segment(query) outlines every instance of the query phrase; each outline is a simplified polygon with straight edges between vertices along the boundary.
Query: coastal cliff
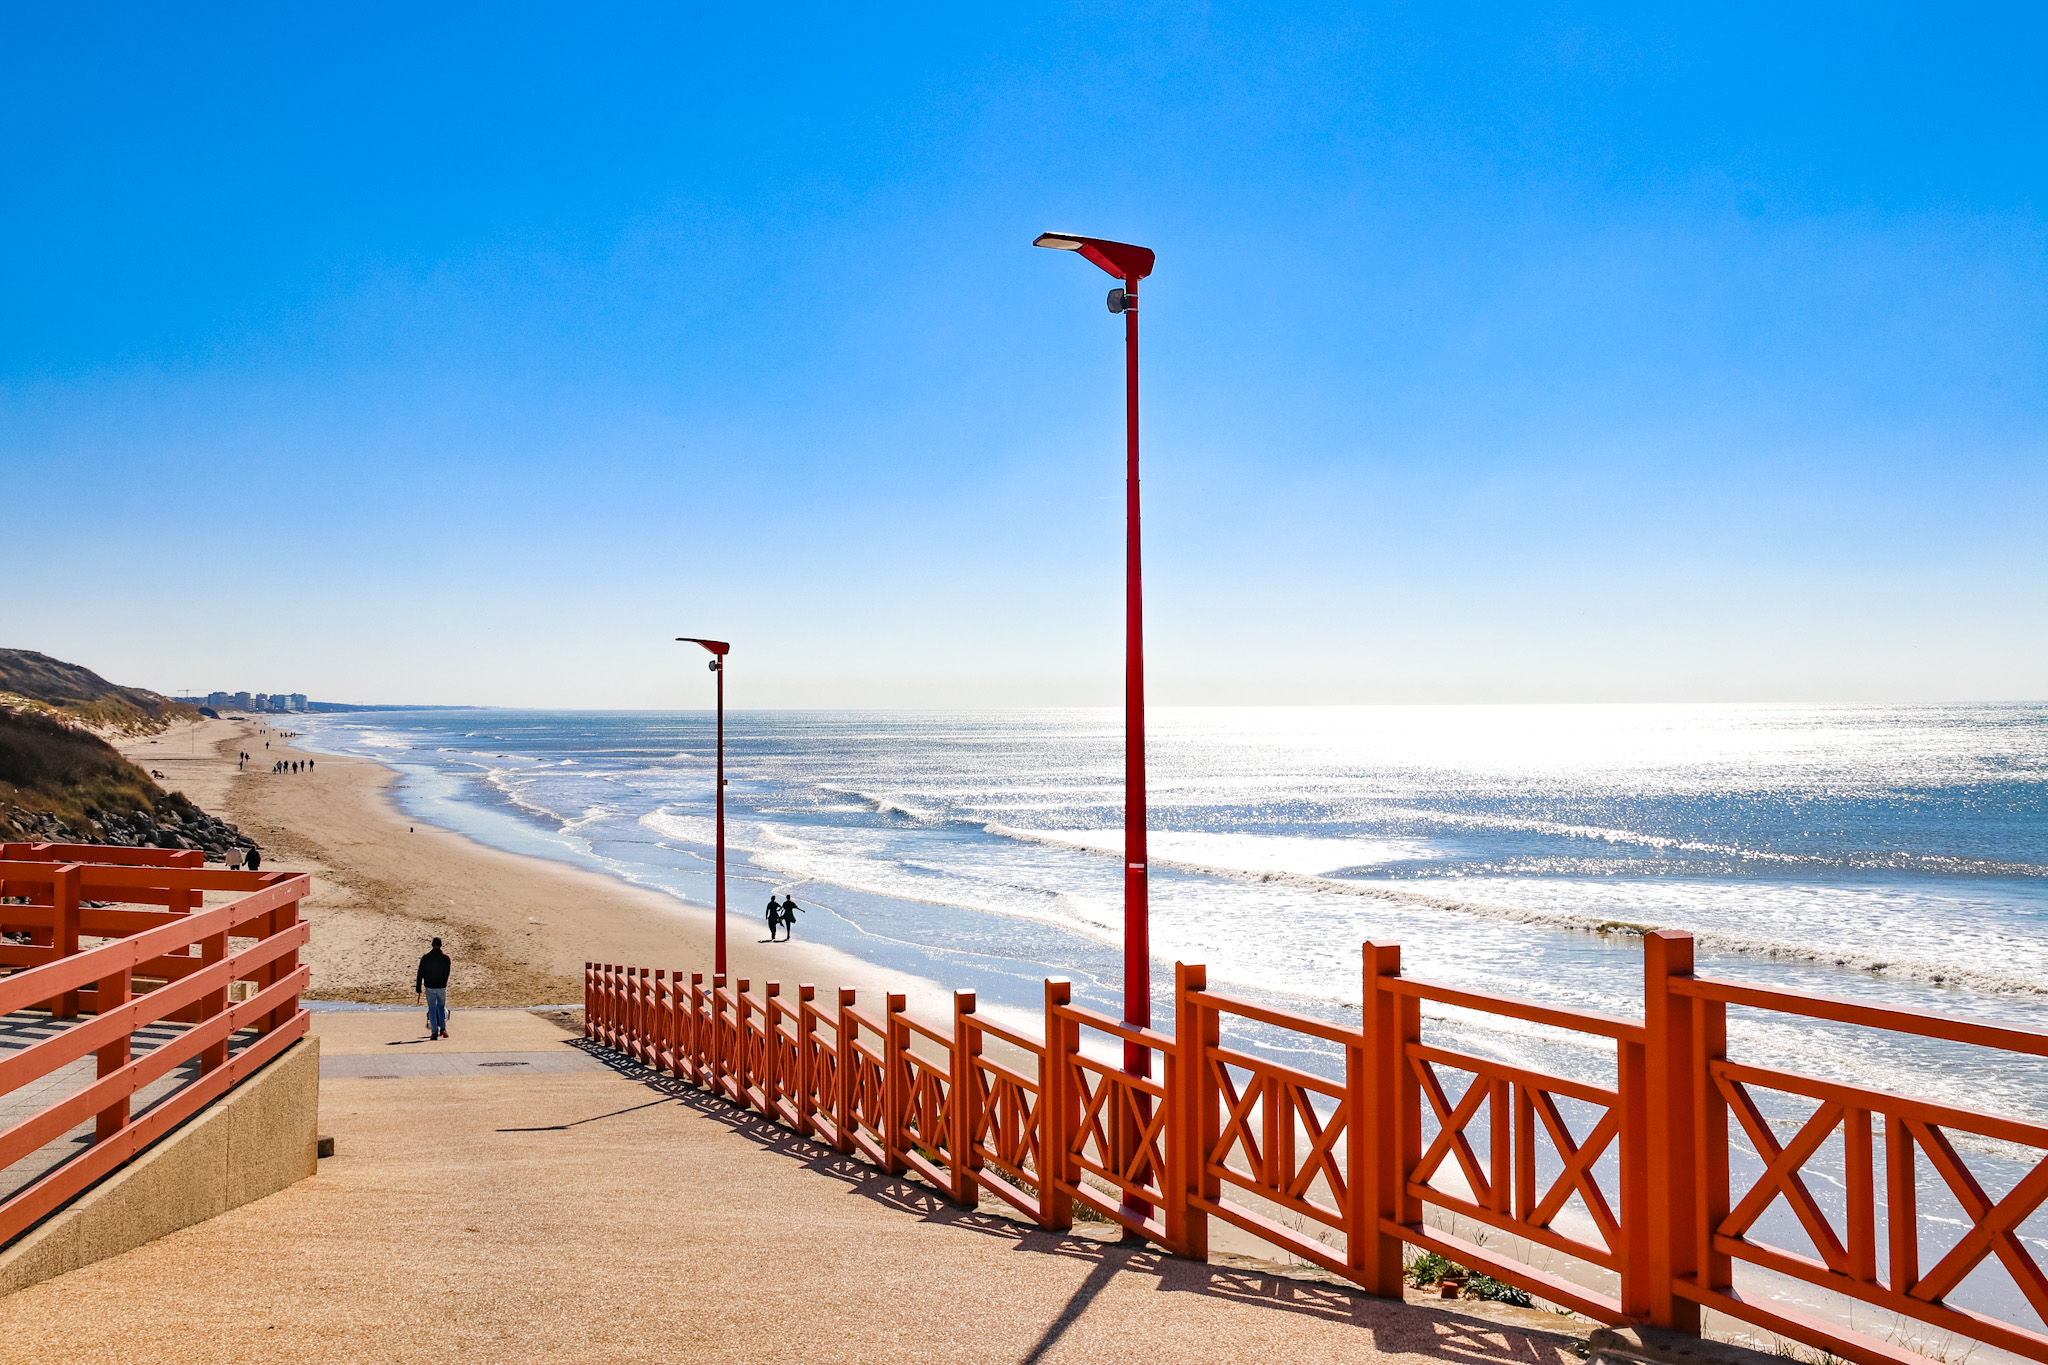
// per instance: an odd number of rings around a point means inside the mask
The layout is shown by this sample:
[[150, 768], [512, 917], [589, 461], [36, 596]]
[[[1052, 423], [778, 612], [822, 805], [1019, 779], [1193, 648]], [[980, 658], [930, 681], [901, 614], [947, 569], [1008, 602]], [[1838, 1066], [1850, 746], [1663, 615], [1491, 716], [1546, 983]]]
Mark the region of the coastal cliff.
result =
[[158, 733], [178, 722], [198, 719], [197, 709], [144, 690], [116, 686], [87, 669], [26, 650], [0, 649], [0, 838], [204, 850], [210, 859], [221, 859], [229, 848], [256, 846], [233, 826], [208, 814], [179, 793], [164, 791], [144, 769], [128, 761], [101, 737], [106, 732], [129, 735]]

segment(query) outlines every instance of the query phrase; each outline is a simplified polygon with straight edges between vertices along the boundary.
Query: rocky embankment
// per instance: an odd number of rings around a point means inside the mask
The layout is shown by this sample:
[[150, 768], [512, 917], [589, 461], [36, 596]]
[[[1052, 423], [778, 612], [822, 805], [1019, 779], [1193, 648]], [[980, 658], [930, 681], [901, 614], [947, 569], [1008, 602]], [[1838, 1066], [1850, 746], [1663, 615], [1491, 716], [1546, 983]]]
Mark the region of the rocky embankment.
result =
[[203, 850], [208, 862], [225, 862], [229, 848], [259, 849], [257, 842], [239, 831], [236, 826], [207, 813], [175, 793], [163, 795], [155, 810], [87, 811], [85, 824], [74, 824], [47, 812], [0, 806], [0, 836], [12, 841], [100, 844], [113, 846]]

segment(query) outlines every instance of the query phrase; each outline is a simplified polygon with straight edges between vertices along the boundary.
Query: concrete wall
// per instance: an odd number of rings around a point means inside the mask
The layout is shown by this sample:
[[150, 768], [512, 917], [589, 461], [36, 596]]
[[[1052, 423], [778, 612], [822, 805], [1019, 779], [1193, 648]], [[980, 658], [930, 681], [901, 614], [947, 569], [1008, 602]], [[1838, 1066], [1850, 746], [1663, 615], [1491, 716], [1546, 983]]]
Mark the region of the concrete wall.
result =
[[284, 1188], [316, 1170], [319, 1090], [319, 1039], [309, 1035], [124, 1167], [48, 1219], [0, 1255], [0, 1296], [138, 1246]]

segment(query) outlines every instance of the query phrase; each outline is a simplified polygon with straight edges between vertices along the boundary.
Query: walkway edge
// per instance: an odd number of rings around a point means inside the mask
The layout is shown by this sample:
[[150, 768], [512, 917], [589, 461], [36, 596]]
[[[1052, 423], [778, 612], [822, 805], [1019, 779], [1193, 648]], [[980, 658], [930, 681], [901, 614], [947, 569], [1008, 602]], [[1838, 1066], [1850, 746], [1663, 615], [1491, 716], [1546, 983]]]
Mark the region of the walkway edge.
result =
[[129, 1250], [282, 1189], [316, 1171], [319, 1103], [319, 1038], [307, 1036], [139, 1156], [36, 1226], [0, 1255], [0, 1296]]

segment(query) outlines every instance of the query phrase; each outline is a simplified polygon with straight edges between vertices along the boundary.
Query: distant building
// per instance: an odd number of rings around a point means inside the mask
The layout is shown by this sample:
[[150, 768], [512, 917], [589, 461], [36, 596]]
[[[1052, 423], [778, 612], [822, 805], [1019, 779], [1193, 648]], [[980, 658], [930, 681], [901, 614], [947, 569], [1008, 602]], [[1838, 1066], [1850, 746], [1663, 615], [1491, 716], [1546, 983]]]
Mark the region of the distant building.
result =
[[195, 696], [174, 699], [215, 708], [233, 708], [249, 712], [278, 714], [310, 712], [308, 696], [302, 693], [278, 694], [215, 691], [203, 697]]

